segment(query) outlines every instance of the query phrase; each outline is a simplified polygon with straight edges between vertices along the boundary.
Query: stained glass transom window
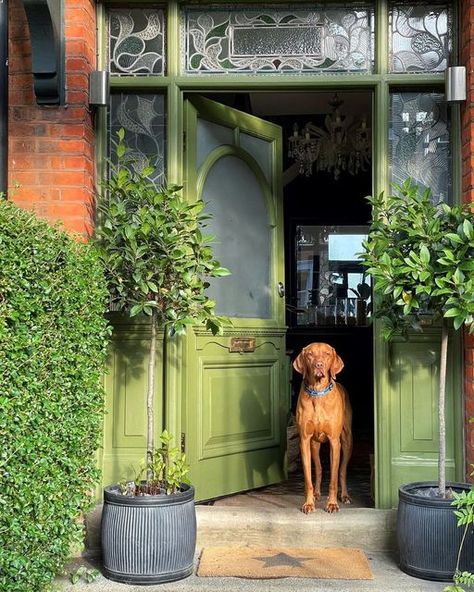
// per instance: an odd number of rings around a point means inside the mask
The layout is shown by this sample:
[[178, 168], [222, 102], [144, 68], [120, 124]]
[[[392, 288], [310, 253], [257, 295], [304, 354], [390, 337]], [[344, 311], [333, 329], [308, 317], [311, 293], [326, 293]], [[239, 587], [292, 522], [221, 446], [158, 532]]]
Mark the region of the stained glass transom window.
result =
[[451, 192], [450, 155], [450, 133], [447, 108], [443, 93], [420, 93], [400, 92], [391, 94], [389, 138], [389, 150], [392, 181], [400, 184], [408, 177], [413, 178], [418, 185], [431, 189], [435, 202], [448, 200]]
[[165, 108], [164, 94], [134, 94], [122, 93], [111, 95], [111, 104], [109, 122], [109, 154], [112, 161], [116, 160], [117, 131], [123, 127], [125, 134], [125, 143], [129, 150], [128, 154], [131, 158], [134, 168], [143, 169], [150, 160], [155, 167], [155, 172], [150, 176], [157, 185], [162, 185], [165, 180]]
[[449, 35], [451, 28], [451, 17], [449, 7], [445, 4], [412, 4], [392, 5], [390, 12], [390, 37], [391, 41], [390, 54], [390, 67], [392, 72], [436, 72], [443, 71], [447, 68], [451, 44]]
[[109, 67], [111, 73], [123, 75], [161, 75], [165, 73], [164, 44], [164, 13], [161, 9], [127, 8], [110, 8], [109, 13]]
[[273, 7], [263, 5], [222, 9], [207, 9], [188, 7], [184, 9], [183, 24], [184, 69], [186, 73], [273, 73], [340, 72], [368, 73], [372, 72], [373, 56], [373, 10], [369, 7], [349, 8], [341, 6], [321, 7], [313, 4], [310, 9], [302, 7], [281, 8], [277, 10]]

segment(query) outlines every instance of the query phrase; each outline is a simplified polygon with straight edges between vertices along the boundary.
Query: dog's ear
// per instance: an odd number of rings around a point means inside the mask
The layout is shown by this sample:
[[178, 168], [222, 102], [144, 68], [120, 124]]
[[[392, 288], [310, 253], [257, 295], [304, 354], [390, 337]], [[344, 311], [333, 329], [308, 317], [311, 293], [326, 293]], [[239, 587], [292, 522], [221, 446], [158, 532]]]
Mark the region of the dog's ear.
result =
[[339, 355], [335, 352], [334, 353], [334, 357], [330, 370], [331, 375], [333, 379], [334, 379], [339, 372], [343, 369], [344, 365], [343, 361], [342, 360]]
[[303, 349], [293, 362], [293, 367], [298, 373], [303, 374], [304, 374], [305, 366], [304, 349]]

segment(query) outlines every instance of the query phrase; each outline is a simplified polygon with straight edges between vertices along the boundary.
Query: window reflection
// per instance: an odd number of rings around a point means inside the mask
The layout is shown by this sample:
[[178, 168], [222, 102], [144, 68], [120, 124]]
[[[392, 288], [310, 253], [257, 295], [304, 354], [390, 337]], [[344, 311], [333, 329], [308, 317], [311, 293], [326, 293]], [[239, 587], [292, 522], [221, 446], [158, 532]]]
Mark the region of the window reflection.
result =
[[362, 251], [362, 242], [367, 236], [367, 226], [296, 226], [296, 243], [297, 325], [365, 325], [370, 314], [371, 292], [370, 280], [366, 276], [358, 254]]

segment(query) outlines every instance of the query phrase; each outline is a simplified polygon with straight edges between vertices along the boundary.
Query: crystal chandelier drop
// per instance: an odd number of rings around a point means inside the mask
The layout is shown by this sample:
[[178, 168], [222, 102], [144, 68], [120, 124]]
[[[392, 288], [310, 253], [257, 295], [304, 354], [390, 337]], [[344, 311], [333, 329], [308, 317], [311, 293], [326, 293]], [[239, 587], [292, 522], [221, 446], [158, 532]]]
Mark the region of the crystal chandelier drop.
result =
[[346, 171], [352, 175], [368, 170], [371, 160], [371, 132], [365, 116], [356, 121], [351, 115], [342, 115], [339, 107], [344, 103], [335, 93], [329, 104], [332, 111], [325, 116], [324, 127], [319, 127], [310, 122], [306, 123], [300, 132], [295, 122], [293, 132], [288, 141], [288, 156], [296, 161], [299, 172], [307, 177], [311, 176], [315, 167], [316, 172], [325, 171], [332, 173], [335, 180], [339, 179], [342, 172]]

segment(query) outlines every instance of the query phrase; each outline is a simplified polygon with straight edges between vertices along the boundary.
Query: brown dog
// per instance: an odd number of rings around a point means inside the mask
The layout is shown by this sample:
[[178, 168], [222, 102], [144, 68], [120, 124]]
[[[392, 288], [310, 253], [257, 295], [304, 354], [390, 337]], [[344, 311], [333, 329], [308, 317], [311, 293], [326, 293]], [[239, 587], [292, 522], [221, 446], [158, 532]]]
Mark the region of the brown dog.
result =
[[[306, 514], [315, 511], [315, 500], [320, 501], [321, 493], [322, 469], [319, 455], [321, 443], [330, 441], [330, 476], [329, 493], [325, 510], [330, 513], [340, 511], [337, 501], [338, 485], [338, 472], [341, 489], [340, 499], [344, 503], [351, 503], [347, 488], [346, 476], [348, 463], [352, 452], [352, 433], [351, 428], [352, 412], [346, 390], [343, 386], [335, 382], [335, 376], [343, 369], [344, 363], [332, 347], [324, 343], [312, 343], [303, 349], [293, 363], [295, 370], [302, 374], [303, 378], [296, 409], [296, 422], [300, 438], [300, 446], [305, 482], [305, 501], [301, 509]], [[316, 477], [314, 490], [311, 475], [311, 456], [315, 466]]]

